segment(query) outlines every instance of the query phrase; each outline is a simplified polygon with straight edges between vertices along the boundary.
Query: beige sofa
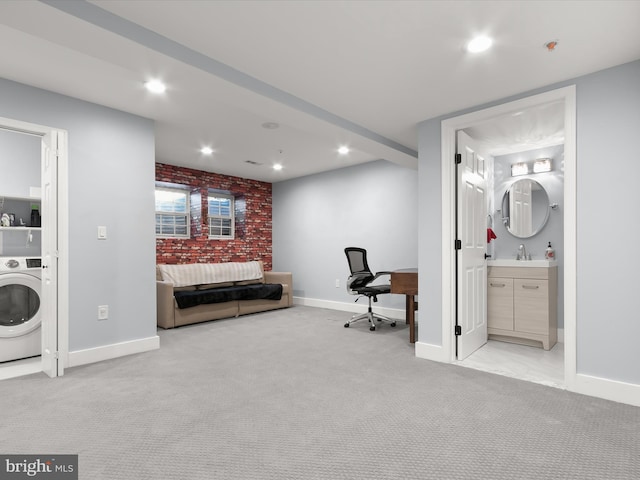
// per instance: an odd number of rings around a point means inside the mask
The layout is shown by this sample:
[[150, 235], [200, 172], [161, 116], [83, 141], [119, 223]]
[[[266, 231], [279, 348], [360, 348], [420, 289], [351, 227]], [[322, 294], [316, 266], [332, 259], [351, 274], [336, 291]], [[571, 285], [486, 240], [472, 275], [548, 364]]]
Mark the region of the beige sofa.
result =
[[[235, 262], [212, 264], [157, 265], [157, 325], [165, 329], [202, 322], [293, 306], [292, 274], [288, 272], [280, 272], [264, 271], [262, 262]], [[243, 299], [258, 295], [257, 291], [271, 289], [272, 296], [278, 297], [278, 284], [282, 286], [280, 300], [258, 298], [254, 299]], [[188, 303], [197, 303], [199, 297], [217, 303], [206, 303], [184, 307], [185, 298]], [[210, 299], [227, 295], [240, 298], [223, 301], [219, 298]], [[180, 303], [184, 308], [179, 308]]]

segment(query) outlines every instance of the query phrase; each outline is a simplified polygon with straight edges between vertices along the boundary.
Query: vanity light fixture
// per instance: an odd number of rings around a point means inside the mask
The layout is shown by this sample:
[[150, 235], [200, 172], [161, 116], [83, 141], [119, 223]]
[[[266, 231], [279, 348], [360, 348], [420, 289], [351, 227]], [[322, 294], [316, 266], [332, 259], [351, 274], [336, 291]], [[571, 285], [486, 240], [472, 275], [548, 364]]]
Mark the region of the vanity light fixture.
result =
[[144, 84], [146, 89], [151, 93], [160, 94], [164, 93], [166, 90], [166, 85], [162, 82], [160, 80], [154, 79], [148, 81]]
[[205, 146], [206, 147], [202, 147], [200, 151], [203, 155], [210, 155], [213, 153], [213, 149], [211, 147]]
[[521, 162], [523, 163], [519, 163], [513, 164], [511, 166], [511, 177], [525, 175], [529, 173], [529, 168], [527, 163]]
[[349, 153], [350, 149], [346, 146], [342, 146], [338, 148], [338, 153], [341, 155], [345, 155]]
[[539, 173], [550, 172], [552, 169], [552, 163], [550, 158], [540, 158], [535, 161], [533, 165], [533, 173]]

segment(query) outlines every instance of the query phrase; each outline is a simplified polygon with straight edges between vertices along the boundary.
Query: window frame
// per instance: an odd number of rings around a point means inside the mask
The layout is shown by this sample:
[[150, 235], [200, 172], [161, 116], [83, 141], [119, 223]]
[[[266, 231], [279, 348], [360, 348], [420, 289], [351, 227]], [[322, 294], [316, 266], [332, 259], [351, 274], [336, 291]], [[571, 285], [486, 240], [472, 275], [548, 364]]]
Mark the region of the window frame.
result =
[[[232, 194], [209, 189], [207, 193], [207, 228], [208, 238], [214, 240], [231, 240], [235, 239], [235, 198]], [[230, 201], [229, 211], [230, 213], [228, 216], [224, 215], [212, 215], [210, 208], [210, 198], [216, 198], [225, 199]], [[219, 234], [212, 234], [211, 219], [230, 220], [229, 235]], [[220, 228], [221, 230], [228, 227], [219, 226], [215, 228]]]
[[[156, 238], [169, 239], [173, 238], [182, 239], [189, 239], [191, 236], [191, 207], [190, 190], [184, 187], [161, 185], [156, 184], [154, 192], [154, 199], [157, 191], [165, 191], [175, 193], [179, 193], [185, 196], [186, 202], [186, 213], [167, 211], [155, 210], [156, 222], [155, 220], [156, 232]], [[158, 233], [158, 227], [159, 225], [157, 219], [159, 215], [162, 217], [184, 217], [186, 226], [186, 234], [179, 234], [175, 233], [176, 228], [175, 221], [173, 226], [174, 234], [165, 234], [161, 232], [162, 228], [162, 224], [160, 222], [160, 233]]]

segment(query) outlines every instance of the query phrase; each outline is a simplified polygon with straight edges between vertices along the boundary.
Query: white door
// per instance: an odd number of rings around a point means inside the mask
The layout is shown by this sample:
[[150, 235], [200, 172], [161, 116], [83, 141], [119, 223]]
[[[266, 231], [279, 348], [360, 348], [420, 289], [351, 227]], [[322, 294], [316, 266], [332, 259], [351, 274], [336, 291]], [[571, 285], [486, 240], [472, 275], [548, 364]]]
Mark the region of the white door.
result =
[[57, 214], [57, 161], [58, 151], [63, 147], [58, 143], [64, 140], [63, 133], [54, 130], [43, 136], [42, 147], [42, 258], [42, 370], [51, 377], [62, 375], [62, 363], [58, 361], [59, 354], [58, 339], [58, 297], [57, 293], [58, 285], [57, 281], [58, 275]]
[[487, 156], [481, 154], [471, 138], [460, 130], [457, 134], [457, 150], [460, 162], [457, 166], [457, 237], [459, 241], [457, 253], [457, 326], [456, 331], [457, 347], [457, 359], [462, 360], [487, 342], [487, 318], [486, 295], [487, 273], [485, 253], [487, 246], [487, 194], [486, 190], [488, 161]]

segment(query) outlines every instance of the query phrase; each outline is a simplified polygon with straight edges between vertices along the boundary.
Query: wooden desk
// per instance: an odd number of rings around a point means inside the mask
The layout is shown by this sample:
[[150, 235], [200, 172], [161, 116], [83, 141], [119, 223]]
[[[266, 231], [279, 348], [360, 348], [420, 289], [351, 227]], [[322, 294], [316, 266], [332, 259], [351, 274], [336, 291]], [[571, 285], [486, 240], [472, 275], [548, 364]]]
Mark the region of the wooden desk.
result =
[[409, 324], [410, 332], [410, 343], [415, 343], [415, 312], [418, 308], [418, 302], [415, 301], [415, 297], [418, 293], [418, 271], [416, 267], [409, 269], [402, 269], [391, 272], [391, 276], [390, 280], [391, 286], [391, 293], [406, 295], [406, 323]]

